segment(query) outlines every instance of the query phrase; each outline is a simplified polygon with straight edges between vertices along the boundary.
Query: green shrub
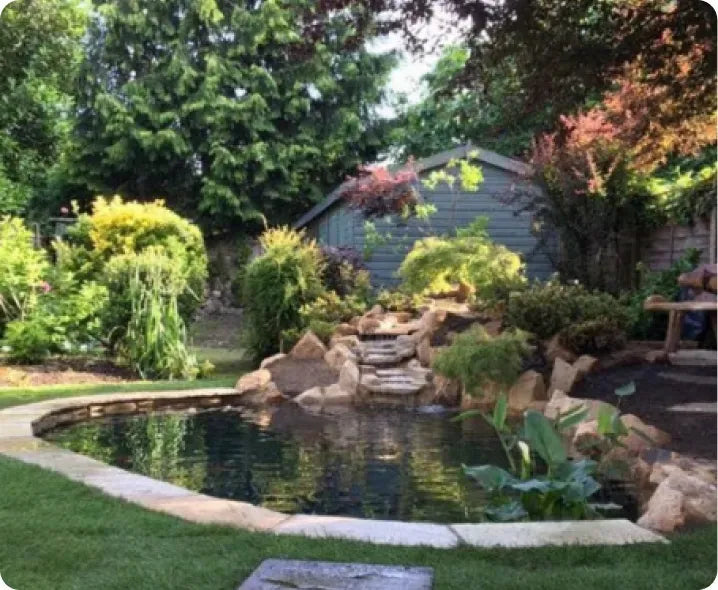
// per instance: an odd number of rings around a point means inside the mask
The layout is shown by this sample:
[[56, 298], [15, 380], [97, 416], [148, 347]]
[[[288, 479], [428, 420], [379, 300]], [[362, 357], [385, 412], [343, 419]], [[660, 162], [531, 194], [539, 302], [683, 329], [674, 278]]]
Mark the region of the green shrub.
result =
[[26, 228], [22, 220], [18, 218], [4, 217], [0, 219], [0, 334], [7, 322], [17, 318], [23, 318], [35, 305], [48, 271], [49, 265], [46, 253], [42, 250], [34, 248], [32, 232]]
[[87, 349], [101, 340], [101, 316], [109, 299], [107, 288], [92, 282], [79, 285], [69, 277], [61, 277], [56, 273], [50, 290], [39, 295], [36, 305], [24, 318], [14, 320], [8, 324], [3, 345], [10, 347], [9, 358], [17, 362], [30, 363], [39, 361], [51, 354], [76, 352], [81, 349]]
[[384, 310], [396, 312], [403, 311], [414, 312], [423, 304], [424, 298], [417, 294], [411, 295], [398, 290], [388, 290], [384, 289], [379, 292], [375, 300], [377, 304], [381, 305]]
[[160, 258], [164, 264], [165, 283], [170, 284], [177, 293], [180, 314], [185, 322], [189, 321], [201, 301], [207, 276], [207, 257], [201, 232], [198, 227], [166, 208], [161, 200], [149, 203], [123, 202], [119, 196], [108, 200], [100, 197], [93, 202], [92, 214], [79, 214], [77, 224], [69, 230], [66, 242], [56, 244], [58, 265], [63, 271], [71, 273], [78, 281], [93, 280], [108, 287], [110, 294], [110, 300], [103, 318], [105, 332], [113, 331], [108, 343], [111, 348], [121, 339], [130, 320], [131, 308], [129, 285], [136, 270], [155, 265]]
[[597, 319], [574, 324], [563, 329], [559, 334], [559, 341], [566, 348], [578, 354], [593, 354], [604, 353], [625, 347], [626, 337], [624, 329], [613, 319], [602, 317]]
[[185, 324], [179, 311], [178, 295], [173, 286], [165, 283], [165, 269], [163, 265], [159, 265], [154, 269], [146, 267], [136, 269], [129, 286], [129, 292], [131, 304], [131, 318], [120, 347], [121, 356], [144, 378], [181, 379], [194, 379], [210, 367], [200, 366], [195, 355], [189, 351]]
[[482, 326], [477, 325], [462, 333], [456, 335], [451, 345], [438, 354], [432, 366], [436, 372], [449, 378], [456, 379], [461, 383], [464, 391], [471, 395], [481, 395], [483, 388], [493, 384], [509, 386], [515, 382], [521, 370], [523, 357], [531, 350], [527, 343], [527, 334], [518, 330], [508, 330], [495, 337], [491, 337]]
[[501, 245], [494, 244], [490, 239], [486, 230], [488, 221], [486, 217], [477, 217], [468, 227], [457, 229], [455, 237], [428, 237], [417, 241], [402, 263], [398, 272], [403, 281], [403, 289], [410, 293], [436, 293], [446, 291], [458, 283], [463, 283], [469, 286], [479, 298], [488, 299], [506, 296], [512, 290], [524, 284], [523, 267], [520, 256]]
[[279, 349], [282, 332], [293, 328], [300, 329], [304, 327], [300, 311], [303, 305], [311, 302], [323, 293], [321, 278], [323, 269], [322, 256], [314, 240], [305, 240], [304, 232], [297, 232], [285, 227], [266, 230], [259, 240], [264, 253], [251, 261], [247, 267], [244, 279], [245, 324], [244, 339], [247, 349], [258, 359], [275, 352]]
[[520, 292], [515, 292], [510, 295], [505, 318], [507, 324], [525, 331], [530, 332], [542, 339], [549, 338], [568, 327], [585, 322], [602, 318], [614, 322], [620, 327], [627, 326], [627, 311], [614, 297], [606, 293], [592, 292], [577, 284], [564, 285], [554, 280], [546, 283], [535, 282], [530, 288]]
[[676, 300], [680, 292], [680, 288], [677, 282], [678, 276], [695, 268], [698, 264], [700, 256], [700, 251], [696, 249], [691, 249], [680, 259], [675, 262], [669, 269], [652, 273], [642, 264], [638, 265], [639, 287], [635, 291], [622, 295], [621, 302], [627, 307], [629, 331], [631, 338], [648, 340], [664, 338], [667, 327], [667, 314], [646, 311], [643, 307], [646, 298], [652, 295], [659, 295], [670, 301]]
[[26, 319], [21, 319], [14, 320], [7, 324], [3, 341], [5, 346], [9, 347], [8, 358], [12, 361], [24, 364], [32, 364], [39, 363], [49, 355], [55, 346], [50, 317], [43, 314], [37, 314]]

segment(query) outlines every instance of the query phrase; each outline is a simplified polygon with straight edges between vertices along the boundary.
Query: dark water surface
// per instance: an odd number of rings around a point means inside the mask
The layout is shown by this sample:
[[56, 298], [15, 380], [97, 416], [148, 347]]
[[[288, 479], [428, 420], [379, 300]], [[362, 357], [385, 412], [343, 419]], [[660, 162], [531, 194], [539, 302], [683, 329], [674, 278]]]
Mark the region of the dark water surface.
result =
[[480, 507], [486, 503], [481, 491], [460, 472], [462, 463], [472, 465], [484, 463], [505, 464], [504, 456], [490, 430], [478, 420], [451, 423], [450, 415], [388, 410], [355, 410], [339, 415], [313, 416], [287, 403], [272, 414], [232, 409], [109, 417], [80, 423], [50, 432], [44, 437], [56, 444], [107, 463], [217, 497], [246, 501], [279, 511], [415, 521], [452, 522], [480, 521]]

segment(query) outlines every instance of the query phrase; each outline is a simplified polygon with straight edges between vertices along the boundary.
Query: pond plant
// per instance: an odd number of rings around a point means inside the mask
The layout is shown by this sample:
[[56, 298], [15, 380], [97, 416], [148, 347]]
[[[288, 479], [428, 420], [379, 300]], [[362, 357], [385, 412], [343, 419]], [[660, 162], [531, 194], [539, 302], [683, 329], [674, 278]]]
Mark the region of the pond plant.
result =
[[[588, 417], [589, 409], [584, 405], [577, 405], [551, 420], [536, 410], [527, 410], [519, 424], [511, 424], [508, 419], [508, 402], [505, 394], [501, 394], [490, 413], [472, 409], [460, 414], [453, 420], [462, 420], [479, 415], [494, 430], [506, 457], [508, 469], [495, 465], [463, 466], [464, 472], [489, 494], [489, 502], [483, 511], [487, 519], [498, 521], [576, 519], [595, 518], [601, 516], [597, 505], [591, 499], [601, 488], [598, 478], [620, 472], [611, 456], [613, 449], [625, 446], [621, 439], [632, 431], [652, 442], [640, 429], [626, 426], [621, 418], [620, 409], [604, 404], [597, 415], [597, 436], [592, 447], [579, 449], [584, 456], [596, 458], [571, 459], [566, 450], [566, 435]], [[635, 383], [629, 383], [614, 390], [619, 399], [635, 393]], [[608, 458], [614, 471], [609, 470], [601, 463]]]

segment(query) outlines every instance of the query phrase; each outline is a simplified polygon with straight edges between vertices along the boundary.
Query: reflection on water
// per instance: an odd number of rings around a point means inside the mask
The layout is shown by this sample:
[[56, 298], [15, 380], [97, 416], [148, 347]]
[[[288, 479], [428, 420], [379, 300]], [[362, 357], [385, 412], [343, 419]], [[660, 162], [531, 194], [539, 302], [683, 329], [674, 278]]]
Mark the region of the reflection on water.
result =
[[62, 446], [124, 468], [218, 497], [242, 500], [280, 511], [422, 521], [451, 522], [480, 520], [478, 508], [484, 501], [479, 490], [461, 473], [461, 464], [504, 463], [503, 455], [490, 431], [480, 421], [451, 422], [446, 414], [362, 410], [333, 416], [312, 416], [287, 403], [273, 413], [251, 413], [239, 409], [110, 417], [78, 424], [49, 433], [46, 438]]

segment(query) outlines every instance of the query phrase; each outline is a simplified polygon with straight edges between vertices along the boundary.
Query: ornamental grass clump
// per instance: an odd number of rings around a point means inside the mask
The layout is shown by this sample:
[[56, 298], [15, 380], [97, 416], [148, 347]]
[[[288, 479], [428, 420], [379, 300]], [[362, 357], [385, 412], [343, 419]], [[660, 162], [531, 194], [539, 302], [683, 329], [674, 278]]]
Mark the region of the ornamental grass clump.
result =
[[152, 268], [137, 268], [129, 283], [129, 296], [131, 303], [131, 318], [120, 346], [120, 354], [143, 379], [193, 379], [210, 371], [212, 367], [207, 363], [200, 366], [195, 355], [189, 350], [185, 324], [179, 310], [178, 295], [173, 286], [166, 283], [163, 264], [159, 264]]

